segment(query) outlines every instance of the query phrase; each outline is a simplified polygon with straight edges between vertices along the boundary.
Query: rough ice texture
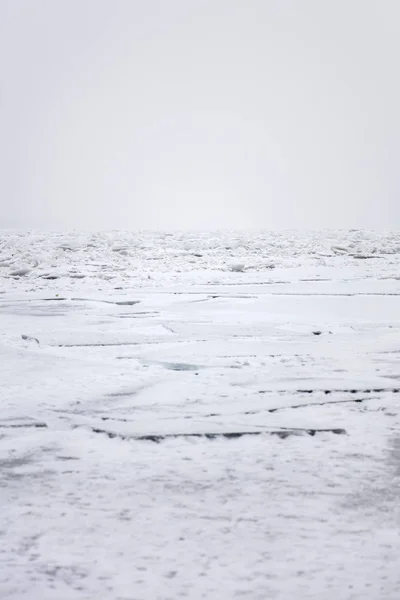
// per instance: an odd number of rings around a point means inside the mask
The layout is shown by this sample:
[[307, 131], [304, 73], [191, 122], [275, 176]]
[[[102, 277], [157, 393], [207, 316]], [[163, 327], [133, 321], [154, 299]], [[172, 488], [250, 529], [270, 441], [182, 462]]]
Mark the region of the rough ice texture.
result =
[[400, 593], [400, 233], [363, 231], [337, 232], [173, 233], [124, 232], [80, 233], [0, 232], [0, 598], [16, 600], [108, 600], [243, 599], [398, 600]]

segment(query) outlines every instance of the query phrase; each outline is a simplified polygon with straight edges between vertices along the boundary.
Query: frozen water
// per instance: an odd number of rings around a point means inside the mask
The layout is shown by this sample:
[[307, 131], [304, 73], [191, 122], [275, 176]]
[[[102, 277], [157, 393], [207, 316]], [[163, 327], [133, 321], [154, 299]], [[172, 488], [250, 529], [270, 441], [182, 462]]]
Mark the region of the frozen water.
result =
[[400, 592], [400, 233], [363, 231], [339, 232], [172, 233], [125, 232], [77, 233], [0, 232], [0, 533], [0, 599], [118, 600], [197, 598], [300, 599], [397, 600]]

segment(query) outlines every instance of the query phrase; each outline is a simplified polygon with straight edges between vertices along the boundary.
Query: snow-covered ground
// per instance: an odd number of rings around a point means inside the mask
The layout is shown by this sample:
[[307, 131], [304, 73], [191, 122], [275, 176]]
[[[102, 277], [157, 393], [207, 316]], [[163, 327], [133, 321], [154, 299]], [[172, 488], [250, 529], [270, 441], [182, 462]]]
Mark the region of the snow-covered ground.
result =
[[0, 231], [0, 598], [16, 600], [109, 600], [242, 599], [397, 600], [400, 596], [400, 233], [349, 232], [161, 233], [50, 233]]

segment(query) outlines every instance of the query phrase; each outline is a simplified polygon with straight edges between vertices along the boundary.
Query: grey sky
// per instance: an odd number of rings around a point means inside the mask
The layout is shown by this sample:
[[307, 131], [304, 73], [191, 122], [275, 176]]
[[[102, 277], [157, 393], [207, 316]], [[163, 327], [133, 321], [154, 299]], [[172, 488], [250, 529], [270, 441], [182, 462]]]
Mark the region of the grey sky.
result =
[[400, 53], [400, 1], [389, 0], [0, 0], [0, 227], [153, 228], [286, 227], [400, 227], [399, 183], [400, 111], [399, 57]]

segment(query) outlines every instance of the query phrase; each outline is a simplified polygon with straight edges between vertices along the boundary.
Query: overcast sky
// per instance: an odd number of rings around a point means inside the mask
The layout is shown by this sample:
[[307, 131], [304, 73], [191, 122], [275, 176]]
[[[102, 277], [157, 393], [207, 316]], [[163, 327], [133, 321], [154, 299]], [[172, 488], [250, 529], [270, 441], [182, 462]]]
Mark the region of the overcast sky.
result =
[[15, 227], [115, 229], [162, 228], [400, 227], [400, 94], [399, 71], [400, 43], [400, 0], [0, 0], [0, 227]]

